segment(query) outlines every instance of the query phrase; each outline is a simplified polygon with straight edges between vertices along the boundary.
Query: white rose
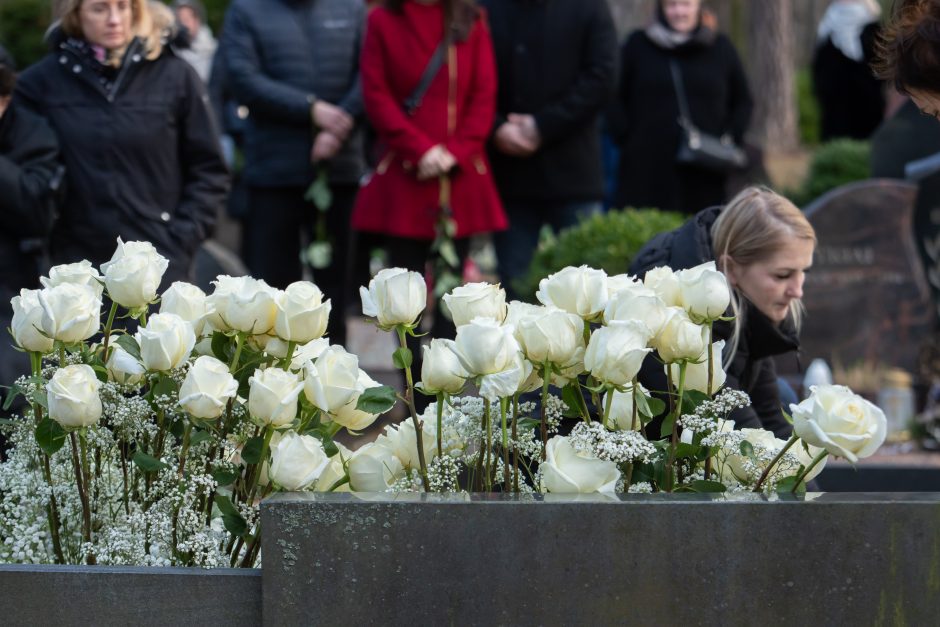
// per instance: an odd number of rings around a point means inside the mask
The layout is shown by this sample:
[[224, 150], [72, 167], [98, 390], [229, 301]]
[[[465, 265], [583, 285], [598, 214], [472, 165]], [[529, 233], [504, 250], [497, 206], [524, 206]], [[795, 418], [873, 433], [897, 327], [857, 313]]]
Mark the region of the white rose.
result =
[[521, 321], [530, 317], [542, 315], [541, 314], [545, 306], [528, 303], [520, 301], [511, 301], [507, 307], [507, 315], [503, 323], [506, 326], [511, 326], [514, 330], [514, 337], [521, 343], [519, 328]]
[[168, 260], [157, 252], [155, 248], [150, 242], [132, 241], [124, 243], [118, 236], [118, 245], [110, 261], [103, 263], [101, 269], [110, 298], [121, 306], [130, 309], [140, 308], [155, 300], [162, 277], [168, 266]]
[[102, 414], [102, 405], [99, 395], [100, 384], [93, 369], [89, 365], [79, 364], [60, 368], [56, 371], [46, 389], [49, 415], [65, 429], [76, 429], [97, 424]]
[[515, 356], [504, 370], [498, 372], [481, 375], [479, 383], [479, 392], [480, 396], [494, 403], [502, 398], [509, 398], [515, 395], [532, 389], [532, 382], [540, 380], [536, 377], [533, 381], [533, 366], [529, 361], [525, 360], [522, 354], [517, 352]]
[[509, 368], [521, 349], [513, 334], [514, 329], [509, 325], [501, 325], [495, 320], [488, 318], [477, 318], [470, 323], [457, 328], [455, 343], [465, 369], [472, 376], [501, 372]]
[[[785, 445], [787, 441], [777, 438], [770, 430], [745, 428], [740, 430], [745, 440], [751, 444], [755, 452], [754, 458], [749, 459], [741, 454], [740, 445], [735, 439], [735, 446], [725, 446], [717, 454], [717, 467], [724, 482], [734, 479], [745, 484], [756, 482], [769, 464]], [[796, 476], [799, 466], [808, 467], [815, 455], [822, 450], [811, 446], [809, 455], [804, 451], [802, 445], [798, 442], [788, 450], [788, 454], [795, 456], [798, 465], [777, 463], [769, 476], [774, 481], [779, 481], [788, 476]], [[803, 480], [810, 481], [822, 471], [825, 465], [825, 460], [815, 467]], [[734, 425], [729, 421], [722, 421], [719, 431], [729, 432]], [[751, 475], [747, 472], [751, 467]]]
[[271, 451], [272, 458], [269, 473], [269, 479], [283, 488], [293, 491], [303, 490], [318, 480], [330, 461], [324, 450], [321, 441], [312, 436], [300, 435], [294, 432], [286, 432]]
[[328, 492], [332, 491], [343, 492], [349, 492], [349, 485], [348, 480], [341, 485], [337, 485], [347, 476], [346, 466], [351, 458], [353, 452], [340, 443], [333, 441], [339, 451], [330, 458], [328, 464], [319, 477], [313, 489], [322, 492]]
[[[708, 355], [703, 351], [697, 362], [687, 362], [685, 378], [685, 390], [694, 390], [708, 394]], [[712, 358], [712, 371], [713, 375], [711, 391], [712, 395], [723, 386], [726, 380], [726, 374], [722, 365], [722, 353], [725, 343], [723, 339], [713, 343], [711, 348]], [[671, 370], [673, 386], [678, 389], [680, 368], [677, 364], [667, 364], [665, 367]]]
[[119, 345], [114, 344], [109, 347], [109, 357], [106, 366], [109, 376], [112, 381], [129, 385], [136, 385], [142, 382], [146, 371], [143, 365], [134, 357]]
[[[614, 389], [611, 403], [610, 412], [608, 416], [608, 425], [614, 425], [621, 430], [633, 430], [633, 420], [634, 402], [633, 385], [625, 386], [623, 393]], [[649, 392], [641, 385], [638, 385], [637, 395], [649, 396]], [[606, 407], [607, 397], [612, 392], [608, 392], [603, 395], [602, 402], [602, 407]], [[642, 416], [637, 412], [637, 428], [641, 425]]]
[[576, 450], [565, 436], [554, 436], [546, 445], [546, 460], [542, 465], [542, 483], [545, 490], [555, 493], [591, 493], [596, 492], [613, 493], [621, 474], [613, 462], [600, 460]]
[[216, 419], [221, 416], [228, 401], [236, 396], [238, 389], [238, 383], [230, 372], [228, 366], [216, 358], [209, 356], [203, 356], [196, 359], [180, 387], [179, 394], [179, 404], [194, 417], [206, 420]]
[[172, 313], [191, 323], [197, 337], [202, 335], [205, 325], [205, 319], [207, 307], [207, 296], [200, 288], [187, 282], [176, 281], [161, 295], [160, 313]]
[[699, 323], [713, 321], [724, 315], [730, 303], [731, 295], [727, 279], [724, 274], [717, 270], [713, 260], [688, 269], [682, 270], [675, 274], [679, 284], [681, 303], [689, 314], [691, 319]]
[[[329, 341], [325, 336], [295, 347], [289, 370], [298, 371], [303, 368], [307, 361], [314, 360], [320, 356], [330, 345]], [[284, 359], [287, 355], [288, 343], [277, 337], [268, 337], [264, 346], [264, 352], [279, 359]]]
[[874, 453], [884, 441], [886, 436], [886, 418], [882, 410], [844, 386], [838, 385], [821, 385], [812, 387], [811, 396], [799, 404], [790, 404], [793, 419], [794, 433], [808, 444], [826, 449], [830, 454], [844, 458], [853, 463]]
[[444, 393], [454, 395], [459, 394], [463, 389], [469, 374], [461, 363], [457, 347], [454, 341], [446, 339], [432, 339], [429, 345], [422, 346], [423, 353], [420, 388], [426, 393], [431, 394]]
[[85, 340], [96, 334], [100, 327], [100, 318], [101, 300], [91, 287], [74, 284], [62, 284], [40, 290], [37, 296], [43, 311], [41, 323], [42, 330], [48, 336], [67, 344]]
[[607, 281], [608, 285], [608, 300], [616, 294], [626, 289], [633, 289], [644, 284], [634, 276], [626, 274], [618, 274], [620, 275], [609, 276]]
[[563, 367], [583, 360], [585, 347], [584, 342], [584, 324], [580, 316], [552, 307], [544, 307], [537, 313], [520, 321], [516, 336], [520, 339], [521, 347], [527, 359], [536, 364], [541, 364], [547, 361]]
[[103, 280], [97, 269], [95, 269], [90, 261], [84, 260], [78, 262], [53, 266], [49, 271], [49, 277], [40, 277], [40, 283], [45, 287], [51, 287], [67, 283], [81, 285], [92, 288], [98, 298], [102, 296], [104, 288]]
[[413, 325], [426, 307], [427, 297], [427, 287], [424, 278], [420, 273], [407, 271], [401, 268], [388, 268], [380, 271], [370, 282], [368, 288], [360, 287], [360, 294], [364, 316], [377, 318], [380, 327], [387, 329], [396, 325]]
[[350, 489], [359, 492], [386, 492], [393, 483], [405, 474], [403, 464], [388, 447], [372, 442], [363, 446], [356, 451], [349, 460], [348, 469], [350, 477]]
[[541, 280], [536, 296], [542, 304], [554, 306], [567, 312], [575, 314], [585, 320], [590, 321], [598, 319], [604, 310], [608, 297], [608, 280], [605, 271], [582, 266], [577, 268], [570, 266]]
[[371, 414], [357, 408], [356, 406], [362, 393], [369, 388], [378, 387], [382, 384], [375, 381], [360, 369], [357, 377], [356, 386], [357, 390], [350, 402], [338, 408], [329, 415], [333, 421], [352, 431], [359, 431], [368, 427], [376, 420], [379, 414]]
[[264, 370], [257, 370], [249, 379], [249, 392], [248, 407], [250, 415], [262, 423], [280, 427], [291, 424], [297, 415], [298, 398], [304, 386], [298, 375], [274, 367], [270, 367]]
[[233, 277], [221, 275], [214, 281], [215, 289], [207, 298], [207, 315], [209, 323], [218, 330], [234, 330], [249, 333], [253, 335], [263, 335], [269, 332], [274, 326], [277, 309], [275, 301], [278, 292], [263, 281], [249, 277]]
[[451, 314], [454, 325], [458, 327], [471, 322], [474, 318], [481, 317], [493, 318], [499, 322], [503, 321], [507, 315], [506, 292], [498, 285], [483, 283], [469, 283], [452, 289], [451, 293], [443, 295], [443, 300]]
[[139, 329], [136, 336], [140, 348], [142, 364], [149, 370], [156, 371], [165, 371], [180, 367], [190, 356], [194, 347], [196, 338], [191, 324], [175, 314], [166, 314], [160, 313], [150, 317], [146, 326]]
[[308, 362], [305, 366], [304, 392], [306, 397], [314, 406], [327, 413], [333, 413], [358, 397], [362, 390], [359, 384], [359, 374], [358, 357], [347, 352], [342, 346], [335, 345], [328, 348], [314, 361]]
[[[388, 425], [380, 436], [376, 439], [376, 443], [389, 449], [402, 463], [406, 469], [420, 469], [420, 462], [418, 451], [416, 433], [413, 420], [408, 418], [396, 425]], [[425, 460], [428, 464], [436, 457], [437, 449], [437, 441], [436, 418], [432, 420], [422, 420], [422, 441]]]
[[669, 310], [661, 298], [651, 289], [640, 284], [620, 291], [609, 300], [604, 312], [604, 322], [609, 323], [615, 320], [639, 320], [648, 326], [653, 337], [660, 332], [668, 317]]
[[39, 299], [39, 290], [21, 289], [19, 295], [13, 297], [10, 301], [13, 309], [13, 314], [11, 322], [11, 330], [17, 345], [25, 350], [30, 351], [44, 353], [51, 351], [53, 347], [53, 340], [39, 332], [42, 328], [43, 309]]
[[630, 384], [639, 371], [644, 359], [651, 350], [647, 346], [650, 336], [648, 326], [632, 319], [627, 321], [613, 321], [608, 326], [597, 329], [592, 335], [584, 357], [585, 368], [598, 380], [611, 385], [620, 386]]
[[683, 309], [675, 307], [670, 307], [669, 316], [659, 333], [651, 342], [652, 347], [656, 349], [661, 359], [666, 363], [674, 363], [680, 361], [695, 361], [704, 353], [708, 338], [708, 332], [707, 328], [694, 323]]
[[331, 308], [331, 300], [323, 301], [322, 291], [314, 284], [308, 281], [301, 281], [290, 284], [283, 292], [278, 294], [276, 301], [277, 309], [274, 328], [277, 335], [284, 340], [299, 343], [306, 343], [323, 336], [326, 331]]
[[649, 269], [644, 278], [644, 285], [654, 291], [663, 301], [668, 307], [681, 306], [681, 292], [678, 279], [670, 267], [665, 266]]

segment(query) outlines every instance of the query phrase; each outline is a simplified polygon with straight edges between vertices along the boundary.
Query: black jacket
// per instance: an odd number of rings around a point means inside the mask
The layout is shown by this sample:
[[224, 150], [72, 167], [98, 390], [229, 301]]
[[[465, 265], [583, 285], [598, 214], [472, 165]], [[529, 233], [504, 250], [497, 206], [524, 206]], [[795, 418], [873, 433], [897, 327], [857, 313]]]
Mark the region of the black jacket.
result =
[[[236, 100], [250, 110], [245, 131], [245, 167], [243, 175], [248, 185], [260, 187], [304, 186], [313, 180], [314, 172], [310, 159], [314, 130], [310, 114], [312, 98], [318, 98], [341, 107], [354, 117], [362, 116], [363, 110], [358, 64], [365, 23], [365, 6], [361, 0], [235, 0], [228, 10], [220, 45], [231, 90]], [[330, 181], [338, 183], [357, 183], [362, 173], [364, 162], [361, 133], [354, 131], [330, 164]]]
[[[783, 416], [773, 356], [796, 350], [800, 347], [795, 332], [788, 326], [778, 327], [755, 307], [742, 298], [740, 339], [732, 361], [726, 371], [726, 387], [743, 391], [751, 397], [752, 406], [732, 412], [730, 419], [735, 421], [736, 428], [763, 428], [773, 431], [779, 438], [788, 439], [793, 429]], [[689, 268], [714, 259], [710, 234], [711, 228], [720, 211], [721, 207], [712, 207], [698, 213], [676, 230], [658, 235], [643, 247], [630, 266], [630, 272], [642, 278], [649, 269], [665, 265], [675, 270]], [[640, 374], [640, 382], [650, 390], [665, 390], [667, 384], [662, 364], [651, 356], [646, 359]], [[733, 329], [732, 323], [718, 321], [713, 326], [714, 340], [730, 341]]]
[[47, 118], [59, 136], [66, 175], [67, 191], [61, 215], [51, 235], [52, 261], [62, 263], [88, 259], [96, 265], [111, 258], [117, 239], [150, 241], [171, 262], [163, 283], [189, 277], [194, 251], [210, 233], [228, 188], [228, 173], [221, 155], [218, 137], [202, 83], [190, 65], [167, 50], [152, 62], [144, 57], [140, 40], [132, 40], [112, 87], [106, 90], [88, 60], [57, 36], [54, 52], [24, 72], [17, 83], [14, 102], [27, 106]]
[[496, 182], [503, 199], [534, 200], [543, 199], [579, 201], [602, 200], [604, 191], [599, 134], [599, 115], [605, 106], [615, 83], [616, 33], [606, 0], [483, 0], [479, 3], [487, 8], [493, 39], [499, 78], [496, 127], [503, 122], [509, 113], [534, 114], [542, 139], [542, 146], [533, 156], [526, 158], [508, 156], [491, 148], [490, 157]]
[[670, 60], [675, 59], [679, 66], [693, 123], [703, 132], [718, 136], [730, 133], [740, 145], [747, 129], [752, 109], [752, 103], [741, 62], [730, 40], [722, 34], [716, 34], [710, 42], [694, 39], [687, 44], [671, 50], [664, 49], [655, 44], [644, 31], [635, 31], [622, 47], [618, 95], [619, 117], [623, 124], [618, 139], [621, 150], [619, 163], [617, 203], [620, 207], [650, 207], [692, 214], [708, 206], [725, 202], [726, 175], [676, 165], [676, 158], [680, 139], [679, 108], [670, 69]]

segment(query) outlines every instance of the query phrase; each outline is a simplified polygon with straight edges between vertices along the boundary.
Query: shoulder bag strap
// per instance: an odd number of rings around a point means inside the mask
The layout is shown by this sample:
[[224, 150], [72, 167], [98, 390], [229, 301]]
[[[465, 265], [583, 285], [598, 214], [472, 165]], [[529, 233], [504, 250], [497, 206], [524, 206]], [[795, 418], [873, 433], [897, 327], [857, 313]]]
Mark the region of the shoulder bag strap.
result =
[[443, 39], [435, 50], [427, 65], [424, 70], [420, 80], [414, 91], [403, 101], [403, 106], [406, 113], [411, 117], [420, 106], [422, 99], [444, 62], [446, 54], [451, 42], [452, 36], [448, 27]]
[[680, 124], [687, 128], [692, 126], [692, 122], [684, 88], [680, 69], [678, 63], [674, 58], [669, 60], [672, 78], [676, 93], [680, 116]]

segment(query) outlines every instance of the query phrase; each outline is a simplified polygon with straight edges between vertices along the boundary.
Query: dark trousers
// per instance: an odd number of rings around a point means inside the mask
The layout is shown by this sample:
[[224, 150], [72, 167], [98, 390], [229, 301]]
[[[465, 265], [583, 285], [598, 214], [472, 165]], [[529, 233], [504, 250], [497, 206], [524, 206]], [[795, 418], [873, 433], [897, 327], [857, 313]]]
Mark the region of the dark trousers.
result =
[[[249, 210], [243, 241], [245, 259], [252, 276], [266, 281], [269, 285], [281, 289], [303, 277], [302, 245], [312, 242], [317, 219], [318, 209], [304, 198], [306, 186], [269, 188], [249, 187]], [[332, 344], [346, 344], [346, 326], [345, 319], [350, 298], [350, 217], [358, 187], [354, 184], [335, 184], [330, 186], [333, 197], [332, 205], [326, 213], [326, 230], [332, 245], [331, 261], [327, 267], [313, 270], [313, 280], [331, 302], [331, 313], [327, 333]]]

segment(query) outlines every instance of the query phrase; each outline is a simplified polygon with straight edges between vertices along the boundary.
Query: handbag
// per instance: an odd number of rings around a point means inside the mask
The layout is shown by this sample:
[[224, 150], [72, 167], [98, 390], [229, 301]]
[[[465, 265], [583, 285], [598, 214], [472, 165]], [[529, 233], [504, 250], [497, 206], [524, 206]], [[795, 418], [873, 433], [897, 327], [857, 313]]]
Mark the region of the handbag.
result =
[[670, 67], [680, 113], [678, 121], [680, 128], [680, 139], [676, 159], [677, 163], [696, 167], [718, 173], [725, 174], [737, 169], [742, 169], [748, 165], [747, 153], [735, 144], [730, 135], [716, 136], [702, 131], [696, 127], [692, 121], [679, 67], [675, 59], [670, 59]]

